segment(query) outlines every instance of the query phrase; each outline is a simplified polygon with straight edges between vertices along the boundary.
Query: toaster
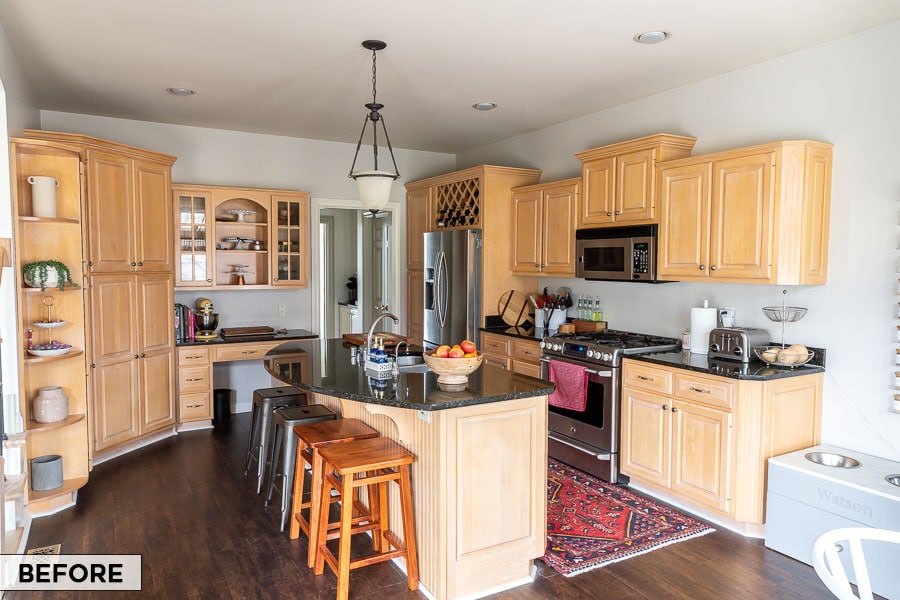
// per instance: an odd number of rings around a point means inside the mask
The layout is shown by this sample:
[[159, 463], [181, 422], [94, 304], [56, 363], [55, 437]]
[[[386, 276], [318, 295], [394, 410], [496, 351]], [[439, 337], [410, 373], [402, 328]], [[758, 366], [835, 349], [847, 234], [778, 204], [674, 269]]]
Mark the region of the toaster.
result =
[[749, 362], [754, 358], [752, 348], [756, 346], [768, 345], [770, 336], [766, 330], [755, 328], [732, 327], [726, 328], [713, 328], [709, 335], [709, 350], [708, 357], [713, 358], [721, 358]]

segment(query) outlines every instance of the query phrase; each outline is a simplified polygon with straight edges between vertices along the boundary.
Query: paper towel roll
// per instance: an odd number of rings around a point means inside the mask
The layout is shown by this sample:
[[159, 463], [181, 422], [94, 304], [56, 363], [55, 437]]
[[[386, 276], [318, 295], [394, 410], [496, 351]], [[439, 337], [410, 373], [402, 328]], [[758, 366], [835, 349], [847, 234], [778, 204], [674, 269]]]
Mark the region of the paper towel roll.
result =
[[698, 354], [708, 354], [709, 336], [712, 329], [716, 328], [718, 312], [716, 307], [693, 307], [691, 310], [691, 343], [690, 352]]

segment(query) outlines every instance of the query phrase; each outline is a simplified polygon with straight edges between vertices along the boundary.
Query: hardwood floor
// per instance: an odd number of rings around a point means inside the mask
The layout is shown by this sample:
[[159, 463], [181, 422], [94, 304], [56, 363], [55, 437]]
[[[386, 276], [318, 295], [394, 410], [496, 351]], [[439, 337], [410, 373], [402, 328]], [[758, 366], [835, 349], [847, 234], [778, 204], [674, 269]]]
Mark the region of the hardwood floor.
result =
[[[267, 512], [255, 492], [254, 476], [242, 477], [250, 415], [237, 415], [215, 430], [187, 432], [95, 467], [74, 508], [33, 520], [28, 548], [61, 543], [63, 553], [141, 553], [143, 557], [143, 593], [7, 592], [8, 599], [149, 597], [162, 599], [205, 598], [228, 599], [265, 598], [329, 599], [335, 596], [336, 579], [330, 571], [318, 578], [305, 566], [306, 536], [293, 541], [278, 530], [277, 497]], [[823, 599], [832, 598], [810, 567], [765, 548], [761, 540], [752, 540], [722, 530], [567, 579], [537, 560], [538, 577], [532, 584], [491, 596], [495, 600], [527, 600], [540, 598], [637, 600], [682, 599]], [[354, 571], [350, 578], [350, 597], [360, 599], [426, 598], [422, 593], [407, 591], [404, 575], [389, 562]], [[354, 543], [355, 552], [370, 550], [367, 539]]]

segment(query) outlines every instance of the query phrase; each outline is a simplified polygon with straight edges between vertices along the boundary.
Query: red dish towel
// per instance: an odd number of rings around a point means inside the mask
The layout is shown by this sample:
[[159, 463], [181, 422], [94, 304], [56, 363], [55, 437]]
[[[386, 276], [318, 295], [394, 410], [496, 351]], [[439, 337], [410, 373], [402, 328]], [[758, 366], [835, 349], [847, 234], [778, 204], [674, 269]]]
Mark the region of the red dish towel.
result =
[[585, 412], [588, 382], [589, 375], [585, 367], [551, 359], [549, 365], [549, 380], [556, 384], [556, 388], [549, 398], [549, 404], [556, 407], [581, 412]]

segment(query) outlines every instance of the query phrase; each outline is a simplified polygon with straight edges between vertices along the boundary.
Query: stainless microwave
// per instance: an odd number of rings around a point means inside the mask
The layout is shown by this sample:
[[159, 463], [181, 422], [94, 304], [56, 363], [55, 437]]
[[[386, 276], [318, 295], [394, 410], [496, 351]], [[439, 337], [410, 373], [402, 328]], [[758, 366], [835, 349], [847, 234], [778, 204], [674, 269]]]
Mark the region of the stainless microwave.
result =
[[588, 280], [632, 281], [656, 283], [657, 233], [658, 225], [651, 225], [582, 229], [576, 231], [576, 276]]

